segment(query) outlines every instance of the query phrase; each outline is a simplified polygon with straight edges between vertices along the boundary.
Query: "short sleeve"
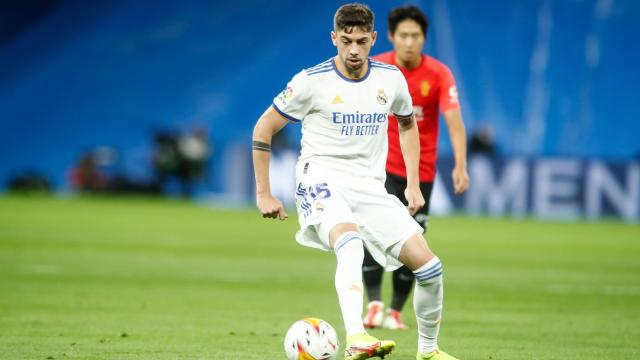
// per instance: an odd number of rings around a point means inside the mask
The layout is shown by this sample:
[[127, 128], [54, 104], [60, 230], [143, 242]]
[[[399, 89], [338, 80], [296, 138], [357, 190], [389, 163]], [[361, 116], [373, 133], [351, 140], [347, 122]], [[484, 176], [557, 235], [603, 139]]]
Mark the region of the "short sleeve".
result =
[[441, 112], [444, 113], [450, 110], [459, 108], [459, 103], [458, 94], [454, 78], [450, 70], [444, 65], [441, 73], [441, 77], [439, 99], [439, 107]]
[[294, 76], [285, 89], [273, 99], [273, 106], [276, 111], [289, 120], [296, 122], [302, 121], [309, 111], [311, 107], [311, 99], [309, 83], [309, 79], [306, 73], [303, 71]]
[[413, 110], [412, 99], [408, 87], [407, 82], [403, 75], [398, 71], [399, 76], [398, 85], [396, 96], [393, 102], [391, 107], [391, 111], [394, 115], [403, 117], [413, 115]]

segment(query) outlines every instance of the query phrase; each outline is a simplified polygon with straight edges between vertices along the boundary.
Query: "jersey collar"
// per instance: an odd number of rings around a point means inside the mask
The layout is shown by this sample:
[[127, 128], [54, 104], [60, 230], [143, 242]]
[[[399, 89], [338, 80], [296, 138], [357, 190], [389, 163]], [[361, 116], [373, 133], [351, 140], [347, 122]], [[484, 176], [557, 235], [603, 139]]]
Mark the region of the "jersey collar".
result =
[[368, 65], [367, 71], [363, 77], [359, 79], [350, 79], [346, 77], [338, 70], [336, 65], [335, 62], [335, 58], [332, 58], [331, 62], [333, 69], [338, 76], [345, 80], [349, 82], [361, 82], [367, 79], [371, 71], [371, 60], [369, 57], [367, 60], [367, 67]]

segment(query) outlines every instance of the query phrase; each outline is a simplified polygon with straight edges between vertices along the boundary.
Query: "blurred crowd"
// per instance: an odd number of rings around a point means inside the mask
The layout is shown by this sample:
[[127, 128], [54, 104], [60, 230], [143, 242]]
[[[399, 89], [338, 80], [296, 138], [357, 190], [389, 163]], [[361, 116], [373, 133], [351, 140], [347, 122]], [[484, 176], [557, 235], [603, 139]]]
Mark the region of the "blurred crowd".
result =
[[120, 157], [116, 149], [105, 147], [101, 147], [82, 153], [69, 173], [69, 181], [72, 189], [79, 192], [90, 193], [129, 193], [152, 194], [166, 194], [170, 183], [177, 182], [179, 186], [178, 193], [185, 197], [193, 196], [194, 186], [206, 179], [208, 175], [208, 163], [211, 157], [213, 150], [206, 130], [201, 128], [185, 132], [167, 131], [158, 131], [153, 134], [153, 144], [151, 154], [148, 160], [152, 171], [152, 177], [142, 179], [131, 176], [121, 170], [119, 166]]

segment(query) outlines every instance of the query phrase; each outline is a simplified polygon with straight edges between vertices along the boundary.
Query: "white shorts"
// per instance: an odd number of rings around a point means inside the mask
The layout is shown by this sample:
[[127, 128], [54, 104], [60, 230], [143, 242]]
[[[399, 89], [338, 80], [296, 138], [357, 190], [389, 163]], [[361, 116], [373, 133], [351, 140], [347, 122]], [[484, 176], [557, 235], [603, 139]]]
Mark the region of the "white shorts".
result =
[[395, 196], [388, 194], [384, 186], [384, 182], [378, 179], [357, 177], [349, 174], [338, 173], [311, 163], [299, 163], [296, 168], [296, 207], [301, 228], [296, 234], [296, 240], [302, 245], [327, 251], [332, 250], [329, 244], [329, 232], [338, 223], [354, 223], [358, 225], [365, 245], [376, 261], [388, 270], [394, 270], [402, 265], [397, 258], [402, 244], [415, 234], [422, 234], [423, 230], [410, 214], [405, 206]]

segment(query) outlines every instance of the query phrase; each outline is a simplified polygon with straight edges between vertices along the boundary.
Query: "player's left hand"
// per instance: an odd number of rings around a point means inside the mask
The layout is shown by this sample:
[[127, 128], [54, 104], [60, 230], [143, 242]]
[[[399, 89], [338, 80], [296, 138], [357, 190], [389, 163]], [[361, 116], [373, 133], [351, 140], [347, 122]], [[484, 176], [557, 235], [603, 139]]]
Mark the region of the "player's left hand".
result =
[[419, 187], [415, 186], [416, 187], [407, 187], [404, 192], [405, 197], [407, 201], [409, 213], [413, 216], [417, 211], [425, 205], [425, 201]]
[[452, 177], [454, 189], [454, 193], [458, 195], [463, 194], [468, 189], [469, 183], [469, 176], [465, 167], [455, 167], [452, 172]]

